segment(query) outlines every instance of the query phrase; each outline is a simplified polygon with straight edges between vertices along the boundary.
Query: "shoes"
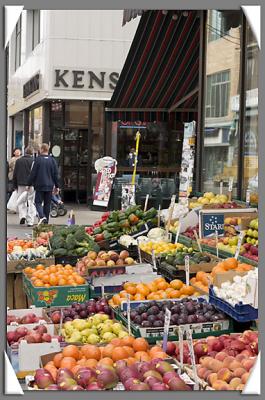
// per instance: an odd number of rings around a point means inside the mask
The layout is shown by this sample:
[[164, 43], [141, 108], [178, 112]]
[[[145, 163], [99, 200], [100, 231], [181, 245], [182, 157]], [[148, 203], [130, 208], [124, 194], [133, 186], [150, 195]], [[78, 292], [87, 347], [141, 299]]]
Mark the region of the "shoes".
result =
[[27, 224], [28, 227], [33, 227], [33, 224]]
[[44, 217], [39, 220], [38, 225], [45, 224], [47, 224], [48, 223], [46, 218]]
[[24, 225], [26, 222], [26, 218], [21, 218], [20, 221], [20, 225]]

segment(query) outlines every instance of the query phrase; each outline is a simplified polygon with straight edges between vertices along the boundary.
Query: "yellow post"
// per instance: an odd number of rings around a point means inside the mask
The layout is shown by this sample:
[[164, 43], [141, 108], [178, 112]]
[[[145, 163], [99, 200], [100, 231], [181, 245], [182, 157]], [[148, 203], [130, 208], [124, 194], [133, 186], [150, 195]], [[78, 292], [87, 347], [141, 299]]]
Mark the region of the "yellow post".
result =
[[139, 131], [137, 131], [136, 136], [136, 147], [135, 154], [134, 169], [132, 177], [132, 181], [131, 184], [134, 185], [135, 185], [136, 170], [137, 170], [138, 157], [139, 143], [141, 135]]

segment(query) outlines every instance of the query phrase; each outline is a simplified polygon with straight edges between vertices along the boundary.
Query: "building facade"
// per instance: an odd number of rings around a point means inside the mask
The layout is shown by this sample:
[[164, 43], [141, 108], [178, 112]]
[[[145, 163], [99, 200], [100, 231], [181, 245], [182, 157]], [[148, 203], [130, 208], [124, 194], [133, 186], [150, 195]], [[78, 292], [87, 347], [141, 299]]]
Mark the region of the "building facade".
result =
[[87, 188], [91, 183], [94, 161], [105, 153], [106, 142], [105, 127], [105, 104], [111, 97], [127, 54], [138, 23], [138, 19], [122, 28], [122, 10], [24, 10], [20, 16], [9, 43], [8, 52], [8, 159], [11, 155], [11, 149], [18, 147], [22, 148], [29, 144], [33, 145], [36, 151], [42, 142], [49, 142], [59, 165], [61, 178], [63, 182], [65, 198], [69, 200], [82, 201], [87, 199]]

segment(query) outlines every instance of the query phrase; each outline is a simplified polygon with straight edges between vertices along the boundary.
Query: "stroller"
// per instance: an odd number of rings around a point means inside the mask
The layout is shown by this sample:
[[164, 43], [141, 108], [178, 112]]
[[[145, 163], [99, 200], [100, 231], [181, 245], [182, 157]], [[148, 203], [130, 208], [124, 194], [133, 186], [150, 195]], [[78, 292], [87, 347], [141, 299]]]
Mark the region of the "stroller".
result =
[[59, 216], [64, 216], [67, 214], [67, 210], [59, 194], [52, 196], [51, 204], [51, 208], [50, 215], [51, 217], [55, 218]]

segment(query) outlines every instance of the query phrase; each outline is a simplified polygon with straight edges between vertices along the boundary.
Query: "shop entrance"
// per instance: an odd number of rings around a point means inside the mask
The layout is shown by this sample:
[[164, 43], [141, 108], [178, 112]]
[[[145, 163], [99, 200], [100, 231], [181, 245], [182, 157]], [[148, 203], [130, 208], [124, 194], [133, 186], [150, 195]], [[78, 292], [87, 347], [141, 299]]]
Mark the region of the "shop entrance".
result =
[[64, 201], [68, 202], [85, 203], [87, 199], [88, 155], [89, 154], [88, 147], [88, 129], [73, 128], [63, 129], [62, 154], [62, 161], [61, 165], [62, 169], [63, 193]]

